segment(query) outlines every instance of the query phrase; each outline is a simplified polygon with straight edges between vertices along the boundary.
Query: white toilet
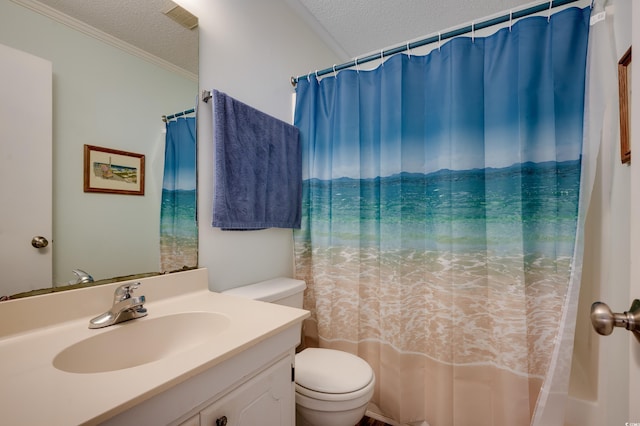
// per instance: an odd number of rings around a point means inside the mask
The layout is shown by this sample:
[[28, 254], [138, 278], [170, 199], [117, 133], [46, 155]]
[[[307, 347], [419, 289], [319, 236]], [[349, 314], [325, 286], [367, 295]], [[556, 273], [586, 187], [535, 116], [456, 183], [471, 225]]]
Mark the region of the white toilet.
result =
[[[359, 422], [364, 415], [368, 404], [374, 392], [375, 378], [373, 371], [367, 362], [357, 356], [338, 350], [315, 348], [308, 348], [295, 355], [296, 421], [297, 426], [353, 426]], [[229, 290], [224, 293], [298, 308], [302, 308], [303, 293], [306, 286], [304, 281], [287, 278], [278, 278]]]

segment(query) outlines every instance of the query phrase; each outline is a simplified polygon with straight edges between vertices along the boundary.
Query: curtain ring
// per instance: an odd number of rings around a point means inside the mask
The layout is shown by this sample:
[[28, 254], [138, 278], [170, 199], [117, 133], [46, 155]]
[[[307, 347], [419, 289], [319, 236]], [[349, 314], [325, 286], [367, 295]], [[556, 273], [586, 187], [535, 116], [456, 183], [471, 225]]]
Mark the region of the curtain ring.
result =
[[438, 35], [438, 49], [440, 52], [441, 46], [441, 33], [439, 30]]
[[311, 71], [307, 74], [307, 79], [310, 84], [310, 79]]
[[475, 25], [473, 21], [471, 25], [472, 29], [472, 43], [475, 43]]
[[409, 60], [410, 59], [411, 59], [410, 47], [409, 44], [411, 43], [407, 42], [406, 47], [407, 52]]
[[550, 21], [551, 16], [551, 12], [553, 5], [553, 0], [550, 0], [549, 4], [548, 15], [548, 24]]
[[359, 70], [358, 63], [358, 59], [356, 56], [355, 61], [355, 65], [357, 73], [361, 72]]
[[380, 57], [381, 65], [384, 66], [384, 62], [383, 59], [384, 57], [383, 53], [383, 49], [381, 49], [380, 53]]
[[513, 18], [513, 14], [511, 9], [510, 13], [509, 28], [510, 33], [512, 29]]
[[318, 78], [319, 78], [318, 75], [318, 70], [316, 70], [315, 73], [316, 80], [319, 81]]
[[335, 63], [332, 68], [333, 70], [334, 75], [337, 79], [336, 65]]

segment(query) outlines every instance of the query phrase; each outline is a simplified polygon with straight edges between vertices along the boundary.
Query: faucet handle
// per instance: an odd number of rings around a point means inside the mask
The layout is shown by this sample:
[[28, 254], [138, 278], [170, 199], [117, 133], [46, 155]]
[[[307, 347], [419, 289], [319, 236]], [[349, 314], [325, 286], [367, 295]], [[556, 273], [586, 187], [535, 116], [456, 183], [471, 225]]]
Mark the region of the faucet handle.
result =
[[134, 283], [129, 283], [121, 285], [117, 287], [114, 293], [114, 304], [132, 297], [133, 291], [139, 287], [141, 283], [139, 282]]

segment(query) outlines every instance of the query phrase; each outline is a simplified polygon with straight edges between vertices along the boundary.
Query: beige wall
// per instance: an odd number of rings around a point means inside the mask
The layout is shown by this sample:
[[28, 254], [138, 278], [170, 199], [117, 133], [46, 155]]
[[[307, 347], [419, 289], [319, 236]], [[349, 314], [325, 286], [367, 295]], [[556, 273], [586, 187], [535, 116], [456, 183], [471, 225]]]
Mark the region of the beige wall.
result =
[[[630, 256], [631, 262], [628, 298], [625, 310], [630, 306], [631, 300], [640, 299], [640, 264], [638, 260], [640, 256], [640, 211], [640, 170], [636, 149], [635, 163], [632, 163], [630, 176], [631, 186], [631, 207], [630, 212], [632, 220], [630, 226]], [[640, 346], [637, 340], [628, 335], [629, 347], [628, 354], [630, 358], [628, 379], [630, 386], [626, 389], [610, 389], [611, 393], [618, 392], [626, 392], [629, 403], [629, 421], [640, 423], [640, 406], [637, 402], [640, 394]], [[640, 121], [640, 110], [637, 106], [632, 108], [631, 127], [631, 147], [640, 147], [640, 131], [638, 125]], [[632, 11], [632, 43], [636, 46], [640, 46], [640, 8], [637, 2], [633, 2]], [[636, 87], [640, 78], [640, 68], [635, 64], [632, 68], [632, 78]], [[632, 104], [640, 106], [640, 91], [636, 90], [632, 93]]]
[[[216, 89], [282, 120], [291, 122], [293, 89], [289, 81], [292, 75], [305, 74], [308, 70], [322, 68], [337, 61], [336, 56], [311, 31], [283, 0], [220, 0], [213, 2], [193, 2], [193, 6], [186, 5], [199, 17], [200, 39], [200, 90]], [[211, 106], [200, 101], [198, 134], [199, 144], [199, 265], [209, 268], [210, 288], [218, 291], [279, 276], [293, 276], [293, 254], [292, 231], [287, 229], [235, 232], [212, 228], [213, 155]]]
[[[629, 385], [629, 359], [628, 350], [632, 334], [620, 329], [609, 336], [600, 336], [594, 332], [589, 318], [591, 304], [596, 301], [606, 302], [616, 313], [627, 310], [630, 305], [629, 292], [631, 257], [631, 209], [632, 171], [630, 166], [621, 164], [619, 139], [602, 138], [596, 179], [585, 228], [585, 254], [577, 322], [570, 389], [570, 397], [566, 420], [568, 426], [590, 426], [622, 424], [632, 420], [629, 416], [630, 401], [624, 391]], [[615, 61], [622, 56], [631, 44], [631, 0], [615, 0], [608, 2], [607, 19], [611, 25], [613, 38], [611, 71], [615, 74], [617, 65]], [[608, 107], [616, 111], [607, 126], [618, 126], [617, 104]]]

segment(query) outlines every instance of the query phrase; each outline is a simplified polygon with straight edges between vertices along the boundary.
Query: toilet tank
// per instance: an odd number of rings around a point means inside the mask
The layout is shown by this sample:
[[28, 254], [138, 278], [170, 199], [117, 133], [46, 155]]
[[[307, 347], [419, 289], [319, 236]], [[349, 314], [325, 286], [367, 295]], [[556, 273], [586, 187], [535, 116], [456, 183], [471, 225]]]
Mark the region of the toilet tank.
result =
[[304, 281], [290, 278], [282, 277], [230, 289], [222, 292], [224, 294], [228, 294], [256, 300], [258, 300], [298, 308], [302, 308], [303, 302], [303, 295], [306, 285]]

